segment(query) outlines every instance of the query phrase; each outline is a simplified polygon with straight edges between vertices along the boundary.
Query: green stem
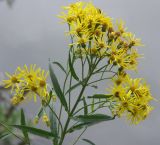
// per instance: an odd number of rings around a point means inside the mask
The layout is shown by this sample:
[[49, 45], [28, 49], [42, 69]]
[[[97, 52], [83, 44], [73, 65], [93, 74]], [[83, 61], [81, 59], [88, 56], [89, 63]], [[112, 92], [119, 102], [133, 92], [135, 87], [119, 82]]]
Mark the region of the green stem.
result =
[[[59, 120], [61, 120], [61, 116], [63, 107], [61, 103], [60, 109], [59, 118], [58, 116]], [[59, 134], [60, 128], [60, 124], [58, 124], [58, 136]]]
[[87, 84], [87, 85], [91, 85], [92, 84], [100, 81], [112, 79], [115, 75], [111, 76], [113, 77], [99, 79], [95, 81], [93, 81]]
[[70, 118], [73, 114], [78, 104], [79, 103], [84, 92], [86, 87], [87, 87], [87, 84], [92, 75], [94, 70], [100, 61], [102, 59], [99, 59], [96, 63], [96, 61], [95, 59], [94, 65], [91, 71], [89, 71], [88, 76], [85, 81], [82, 87], [82, 90], [81, 90], [77, 100], [70, 113], [68, 116], [64, 129], [64, 131], [62, 133], [61, 138], [59, 144], [60, 145], [62, 145], [63, 142], [66, 134], [67, 132], [68, 126], [70, 122], [71, 118]]
[[69, 74], [69, 72], [68, 72], [65, 79], [63, 87], [63, 94], [65, 92], [65, 88], [66, 84]]
[[101, 79], [103, 78], [104, 74], [107, 69], [108, 65], [106, 65], [106, 66], [102, 72]]
[[106, 66], [110, 66], [109, 65], [108, 63], [107, 65], [105, 65], [94, 72], [94, 74], [100, 71], [106, 67]]
[[86, 87], [86, 85], [88, 81], [90, 77], [91, 76], [89, 76], [86, 81], [85, 84], [85, 85], [83, 85], [82, 89], [76, 102], [70, 114], [71, 115], [69, 116], [68, 117], [65, 125], [64, 130], [62, 133], [61, 139], [59, 143], [59, 145], [62, 145], [64, 139], [66, 134], [66, 132], [68, 128], [69, 122], [70, 124], [70, 116], [73, 116], [72, 115], [78, 104], [81, 98], [81, 96], [82, 96], [84, 91]]
[[83, 58], [81, 58], [81, 62], [82, 72], [82, 81], [84, 78], [84, 67]]
[[87, 107], [98, 104], [102, 103], [106, 103], [106, 101], [99, 101], [101, 102], [97, 102], [93, 104], [93, 103], [86, 105], [83, 107], [77, 110], [73, 115], [74, 116], [75, 115], [86, 107]]
[[62, 133], [63, 131], [63, 127], [61, 122], [57, 115], [50, 105], [48, 105], [48, 106], [57, 119], [61, 127]]
[[[69, 111], [70, 113], [71, 103], [71, 90], [69, 93]], [[72, 82], [72, 74], [70, 77], [69, 88], [71, 88]]]
[[105, 70], [107, 71], [101, 71], [93, 73], [96, 74], [105, 72], [117, 74], [118, 73], [111, 70], [112, 71], [108, 70]]
[[75, 145], [83, 134], [84, 134], [87, 129], [87, 127], [86, 127], [76, 140], [73, 145]]
[[[94, 113], [95, 112], [100, 109], [110, 107], [108, 106], [100, 106], [102, 107], [98, 107], [89, 113], [89, 115]], [[104, 104], [105, 104], [105, 103], [104, 102]]]

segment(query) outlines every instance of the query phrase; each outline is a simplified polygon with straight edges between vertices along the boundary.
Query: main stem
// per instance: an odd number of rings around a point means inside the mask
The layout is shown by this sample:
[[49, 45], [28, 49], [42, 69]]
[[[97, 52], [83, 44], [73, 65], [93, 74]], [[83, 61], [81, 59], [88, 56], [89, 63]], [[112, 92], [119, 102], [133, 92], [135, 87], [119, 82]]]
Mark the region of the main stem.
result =
[[98, 61], [93, 68], [91, 72], [89, 72], [88, 77], [86, 79], [85, 83], [84, 83], [79, 95], [77, 100], [74, 106], [73, 107], [73, 108], [70, 113], [69, 115], [68, 113], [68, 117], [65, 125], [64, 130], [62, 133], [61, 138], [59, 144], [60, 145], [62, 145], [63, 142], [66, 134], [67, 132], [68, 126], [70, 122], [71, 118], [70, 118], [73, 114], [82, 96], [84, 92], [88, 82], [91, 77], [93, 72], [97, 65], [99, 61]]
[[88, 77], [84, 85], [83, 86], [78, 98], [71, 112], [68, 116], [64, 129], [64, 131], [62, 133], [61, 139], [59, 143], [59, 145], [62, 145], [63, 142], [66, 134], [66, 132], [68, 128], [69, 122], [70, 124], [70, 118], [74, 112], [76, 108], [76, 107], [78, 104], [83, 94], [89, 80], [91, 76], [89, 77]]

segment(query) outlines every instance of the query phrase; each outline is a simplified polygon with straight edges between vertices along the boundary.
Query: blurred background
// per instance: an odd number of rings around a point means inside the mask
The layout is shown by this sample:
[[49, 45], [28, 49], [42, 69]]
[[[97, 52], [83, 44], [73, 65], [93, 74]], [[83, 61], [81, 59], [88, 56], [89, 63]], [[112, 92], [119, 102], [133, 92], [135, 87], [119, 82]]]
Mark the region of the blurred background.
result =
[[[61, 24], [59, 19], [57, 16], [61, 11], [61, 7], [77, 0], [0, 0], [0, 75], [1, 79], [4, 78], [4, 74], [6, 71], [12, 73], [18, 65], [31, 64], [36, 64], [47, 70], [48, 68], [48, 60], [49, 58], [65, 63], [67, 56], [69, 39], [64, 35], [64, 31], [67, 31], [67, 26]], [[146, 47], [138, 49], [140, 53], [144, 54], [144, 58], [140, 60], [139, 71], [132, 76], [144, 77], [151, 86], [152, 93], [154, 97], [160, 100], [160, 70], [159, 66], [160, 60], [159, 54], [160, 54], [159, 42], [160, 36], [160, 23], [159, 16], [160, 18], [159, 0], [136, 0], [132, 1], [126, 0], [93, 0], [94, 4], [115, 19], [117, 18], [121, 18], [125, 21], [129, 31], [134, 32], [136, 36], [141, 38]], [[151, 114], [149, 118], [137, 126], [131, 126], [122, 119], [117, 119], [113, 121], [100, 124], [90, 128], [85, 134], [85, 138], [88, 138], [92, 140], [98, 145], [160, 145], [160, 103], [154, 103], [155, 109]], [[39, 107], [38, 103], [36, 104], [32, 103], [22, 104], [29, 118], [33, 119], [35, 111], [35, 109]], [[33, 141], [33, 145], [42, 145], [44, 144], [48, 145], [52, 144], [44, 139], [36, 138]], [[72, 140], [75, 136], [68, 136], [64, 145], [70, 145]], [[106, 87], [105, 83], [101, 85], [100, 90], [104, 92]], [[0, 98], [0, 106], [2, 107], [3, 100]], [[77, 145], [84, 145], [84, 143], [80, 141]], [[63, 77], [59, 76], [60, 81], [62, 81]], [[10, 144], [14, 145], [14, 143]], [[2, 97], [2, 90], [1, 95]]]

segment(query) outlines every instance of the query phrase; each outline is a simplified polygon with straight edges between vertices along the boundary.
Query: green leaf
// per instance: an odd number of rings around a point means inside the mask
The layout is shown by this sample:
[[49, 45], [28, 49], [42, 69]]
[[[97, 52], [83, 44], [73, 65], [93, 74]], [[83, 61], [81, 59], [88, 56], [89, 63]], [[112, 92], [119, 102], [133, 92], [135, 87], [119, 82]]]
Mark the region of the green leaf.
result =
[[91, 110], [93, 113], [94, 109], [94, 104], [95, 106], [94, 102], [95, 102], [93, 97], [92, 99]]
[[56, 136], [51, 132], [50, 132], [36, 128], [31, 127], [27, 126], [17, 125], [12, 125], [12, 126], [21, 130], [23, 130], [29, 133], [39, 136], [46, 138], [49, 138], [47, 139], [51, 138], [58, 137]]
[[83, 101], [84, 109], [84, 115], [87, 115], [88, 114], [88, 110], [87, 103], [85, 99], [85, 97], [83, 97]]
[[87, 139], [81, 139], [91, 145], [97, 145], [91, 141]]
[[[49, 115], [51, 124], [50, 127], [51, 132], [55, 135], [55, 136], [59, 136], [58, 135], [57, 124], [57, 119], [53, 113], [52, 112], [51, 110], [49, 113]], [[58, 140], [57, 137], [55, 137], [53, 140], [53, 141], [55, 145], [58, 144]]]
[[107, 116], [109, 115], [99, 114], [96, 114], [92, 115], [80, 115], [73, 118], [73, 119], [82, 123], [75, 125], [74, 125], [66, 132], [70, 133], [74, 132], [74, 131], [82, 129], [82, 128], [92, 126], [104, 121], [107, 121], [115, 119], [115, 117]]
[[[24, 126], [26, 125], [24, 112], [22, 108], [21, 110], [21, 125]], [[22, 130], [24, 137], [26, 142], [30, 144], [29, 135], [28, 137], [28, 132], [24, 130]]]
[[2, 133], [0, 136], [0, 140], [4, 140], [5, 139], [11, 135], [11, 133]]
[[59, 67], [67, 76], [67, 73], [63, 66], [58, 62], [53, 62], [53, 64], [57, 64], [55, 65], [59, 66]]
[[101, 99], [107, 99], [113, 96], [113, 95], [100, 94], [96, 94], [92, 96], [88, 96], [88, 98]]
[[82, 122], [88, 122], [97, 123], [105, 121], [107, 121], [115, 119], [115, 117], [107, 116], [109, 115], [99, 114], [95, 114], [91, 115], [80, 115], [73, 118], [75, 120]]
[[73, 65], [70, 54], [69, 52], [69, 66], [71, 74], [75, 80], [79, 81], [79, 80], [78, 76], [77, 76], [75, 71]]
[[49, 70], [51, 78], [52, 83], [55, 91], [60, 100], [61, 103], [64, 107], [67, 112], [68, 110], [68, 108], [66, 100], [64, 96], [64, 94], [63, 94], [57, 79], [55, 74], [52, 68], [51, 64], [49, 64]]
[[85, 122], [87, 123], [81, 123], [77, 125], [72, 126], [72, 127], [66, 132], [71, 133], [75, 131], [80, 130], [85, 127], [88, 127], [94, 124], [90, 122]]

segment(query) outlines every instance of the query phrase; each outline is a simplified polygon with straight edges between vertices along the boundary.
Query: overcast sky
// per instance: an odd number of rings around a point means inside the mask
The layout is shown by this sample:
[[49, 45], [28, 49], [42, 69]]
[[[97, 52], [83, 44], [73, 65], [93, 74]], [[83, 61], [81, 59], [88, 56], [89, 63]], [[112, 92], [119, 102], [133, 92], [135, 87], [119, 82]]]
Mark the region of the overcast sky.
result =
[[[61, 7], [71, 2], [76, 2], [73, 0], [16, 0], [11, 9], [4, 1], [0, 2], [0, 72], [4, 72], [6, 71], [13, 72], [15, 68], [19, 65], [35, 63], [47, 69], [48, 65], [48, 58], [52, 58], [59, 61], [64, 62], [67, 56], [68, 40], [64, 33], [68, 28], [60, 24], [60, 20], [56, 17], [61, 12]], [[129, 30], [135, 33], [137, 37], [141, 37], [145, 47], [140, 49], [140, 52], [144, 54], [145, 58], [140, 61], [139, 72], [135, 76], [146, 78], [147, 82], [151, 84], [152, 94], [158, 99], [160, 99], [160, 65], [159, 67], [160, 59], [159, 55], [160, 53], [160, 45], [159, 47], [160, 39], [160, 7], [160, 0], [94, 0], [95, 5], [104, 10], [109, 15], [114, 18], [121, 18], [126, 21], [126, 24]], [[117, 119], [114, 121], [103, 123], [91, 128], [85, 133], [85, 137], [91, 139], [98, 145], [160, 145], [160, 104], [154, 103], [155, 107], [156, 107], [148, 119], [137, 126], [131, 126], [121, 119]], [[70, 136], [63, 145], [70, 145], [73, 136]], [[41, 140], [37, 145], [47, 144], [45, 140]], [[76, 145], [84, 145], [84, 142], [80, 142]], [[28, 104], [32, 109], [32, 104]], [[32, 112], [30, 108], [30, 117]]]

